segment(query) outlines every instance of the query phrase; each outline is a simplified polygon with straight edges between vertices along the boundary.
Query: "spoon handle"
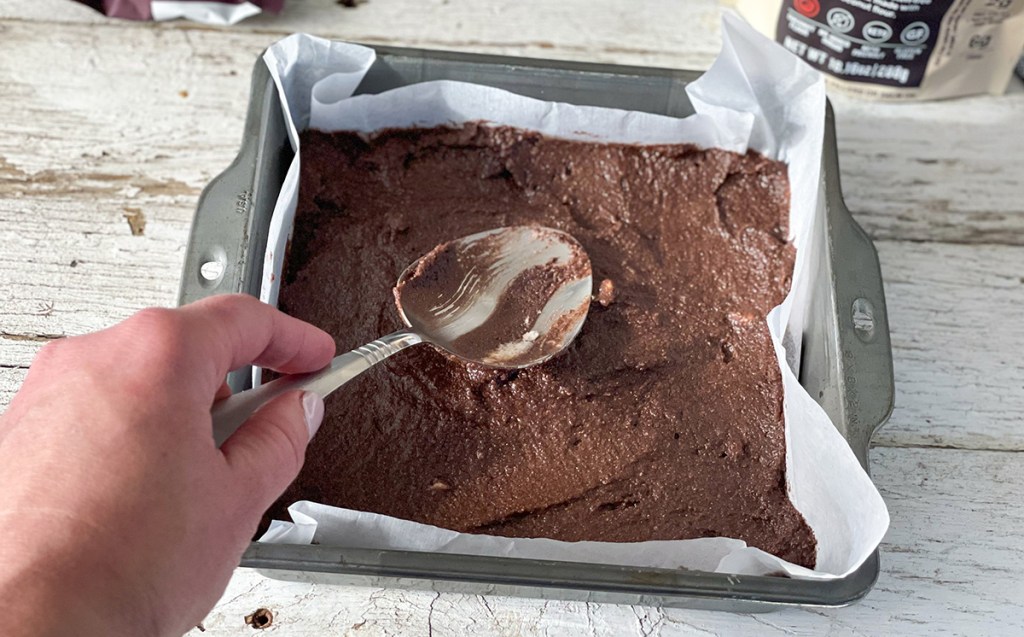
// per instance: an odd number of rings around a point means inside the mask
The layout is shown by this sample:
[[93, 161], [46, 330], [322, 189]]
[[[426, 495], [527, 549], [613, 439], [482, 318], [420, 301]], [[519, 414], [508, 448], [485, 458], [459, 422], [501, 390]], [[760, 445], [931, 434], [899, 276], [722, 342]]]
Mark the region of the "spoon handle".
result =
[[229, 437], [259, 408], [276, 397], [290, 391], [301, 390], [311, 391], [323, 397], [337, 389], [366, 370], [394, 354], [408, 347], [422, 342], [422, 338], [414, 332], [403, 330], [388, 335], [349, 352], [336, 356], [327, 367], [312, 373], [283, 376], [258, 387], [237, 393], [214, 404], [211, 411], [215, 444], [219, 447]]

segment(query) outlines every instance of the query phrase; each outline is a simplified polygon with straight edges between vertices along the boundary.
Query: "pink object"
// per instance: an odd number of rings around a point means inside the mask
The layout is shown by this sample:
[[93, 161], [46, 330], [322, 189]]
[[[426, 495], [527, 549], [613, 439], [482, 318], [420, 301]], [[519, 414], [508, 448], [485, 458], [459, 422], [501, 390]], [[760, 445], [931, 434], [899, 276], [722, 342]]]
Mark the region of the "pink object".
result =
[[[110, 17], [134, 20], [153, 20], [152, 0], [76, 0]], [[201, 2], [205, 5], [239, 5], [248, 3], [271, 13], [279, 13], [283, 8], [285, 0], [221, 0], [214, 2], [198, 0], [178, 0], [174, 4], [186, 5], [190, 3]], [[162, 4], [172, 4], [166, 2]]]

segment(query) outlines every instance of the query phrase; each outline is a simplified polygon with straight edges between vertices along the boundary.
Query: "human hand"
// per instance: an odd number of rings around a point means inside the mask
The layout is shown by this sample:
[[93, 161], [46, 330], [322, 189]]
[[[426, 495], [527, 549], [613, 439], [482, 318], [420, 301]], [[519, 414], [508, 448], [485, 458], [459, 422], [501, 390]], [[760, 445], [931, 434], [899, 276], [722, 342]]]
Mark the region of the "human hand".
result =
[[263, 407], [218, 450], [212, 442], [210, 404], [230, 393], [223, 380], [229, 370], [251, 363], [290, 374], [322, 369], [335, 354], [331, 336], [243, 294], [210, 298], [178, 309], [148, 309], [102, 332], [51, 342], [39, 352], [24, 383], [0, 421], [0, 597], [5, 603], [4, 634], [26, 634], [180, 635], [200, 622], [219, 598], [263, 514], [300, 471], [307, 443], [323, 418], [323, 400], [312, 393], [290, 392]]

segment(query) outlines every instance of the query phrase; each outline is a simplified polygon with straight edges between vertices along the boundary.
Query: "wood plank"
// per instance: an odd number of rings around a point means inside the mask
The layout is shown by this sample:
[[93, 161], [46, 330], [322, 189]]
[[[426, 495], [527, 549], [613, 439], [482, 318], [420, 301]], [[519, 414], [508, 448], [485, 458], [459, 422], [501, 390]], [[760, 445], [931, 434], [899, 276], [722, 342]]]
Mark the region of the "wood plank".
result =
[[0, 364], [0, 415], [4, 412], [27, 374], [27, 367], [15, 365]]
[[1015, 611], [1024, 593], [1024, 584], [1017, 575], [1024, 569], [1024, 549], [1016, 539], [1024, 519], [1024, 510], [1017, 506], [1024, 481], [1024, 454], [926, 449], [876, 449], [872, 471], [890, 508], [892, 527], [882, 547], [883, 570], [875, 589], [861, 603], [845, 609], [786, 610], [764, 615], [735, 615], [716, 612], [650, 608], [414, 591], [275, 582], [247, 570], [238, 570], [222, 600], [205, 622], [207, 633], [192, 632], [190, 636], [238, 635], [244, 630], [243, 616], [262, 606], [275, 612], [275, 624], [291, 635], [388, 635], [392, 634], [487, 635], [607, 634], [612, 635], [823, 635], [967, 635], [1024, 633], [1024, 619]]
[[915, 445], [1014, 450], [1024, 450], [1024, 391], [1024, 370], [1018, 354], [1024, 350], [1024, 323], [1016, 319], [1024, 305], [1024, 248], [1013, 246], [989, 246], [877, 241], [883, 271], [894, 355], [897, 396], [893, 417], [875, 440], [880, 445]]
[[[18, 52], [0, 61], [0, 84], [18, 105], [35, 102], [35, 115], [45, 115], [46, 132], [21, 123], [15, 131], [36, 138], [66, 138], [72, 151], [114, 130], [123, 150], [140, 141], [162, 146], [169, 135], [183, 146], [203, 153], [217, 151], [218, 134], [233, 133], [244, 111], [245, 79], [258, 52], [280, 35], [305, 29], [334, 38], [411, 46], [674, 67], [705, 68], [719, 48], [718, 9], [714, 2], [674, 3], [662, 0], [641, 7], [604, 0], [596, 8], [584, 0], [541, 6], [541, 0], [496, 5], [460, 0], [411, 3], [373, 2], [348, 11], [328, 0], [293, 3], [282, 17], [260, 16], [229, 29], [215, 29], [179, 22], [155, 25], [105, 20], [64, 0], [44, 0], [37, 5], [0, 0], [0, 16], [23, 16], [0, 23], [8, 50]], [[1013, 142], [1024, 135], [1024, 92], [1014, 80], [1015, 92], [1000, 99], [972, 98], [907, 106], [878, 104], [835, 96], [842, 170], [848, 202], [868, 231], [876, 238], [1020, 244], [1024, 241], [1024, 205], [1020, 200], [1020, 166], [1024, 161], [1024, 149]], [[63, 24], [57, 46], [49, 36], [53, 25], [33, 21], [55, 15], [89, 24]], [[91, 115], [84, 119], [63, 114], [57, 103]], [[28, 167], [42, 170], [53, 165], [39, 155]], [[125, 51], [144, 51], [145, 55], [124, 55]], [[74, 10], [54, 13], [57, 6]], [[190, 97], [173, 99], [184, 90]], [[943, 143], [933, 143], [939, 131]], [[9, 143], [21, 145], [17, 135]]]
[[123, 200], [109, 196], [98, 196], [88, 203], [41, 197], [31, 202], [32, 215], [7, 209], [11, 201], [0, 199], [0, 240], [7, 248], [0, 256], [0, 292], [3, 302], [0, 317], [0, 365], [28, 365], [35, 351], [47, 340], [101, 329], [148, 305], [174, 305], [190, 222], [188, 209], [194, 196], [184, 199], [180, 205], [152, 203], [143, 204], [149, 213], [145, 236], [133, 236], [123, 215]]
[[80, 3], [64, 2], [60, 0], [39, 0], [29, 3], [23, 3], [16, 0], [0, 0], [0, 19], [11, 19], [42, 22], [59, 23], [68, 22], [72, 23], [95, 24], [102, 23], [106, 19], [99, 13]]
[[[372, 1], [349, 10], [333, 0], [287, 1], [284, 12], [277, 16], [266, 13], [233, 26], [229, 31], [246, 31], [273, 36], [305, 31], [326, 37], [382, 44], [466, 50], [492, 53], [705, 68], [720, 48], [719, 21], [720, 9], [715, 1], [679, 2], [672, 0], [648, 0], [642, 3], [624, 3], [613, 0], [574, 0], [556, 3], [540, 0], [494, 3], [471, 0], [422, 0], [414, 2]], [[52, 23], [87, 24], [110, 24], [119, 28], [139, 28], [128, 21], [106, 21], [100, 14], [62, 0], [36, 0], [26, 7], [16, 0], [0, 0], [0, 18]], [[157, 25], [163, 29], [211, 30], [210, 27], [179, 21]]]
[[1019, 79], [1013, 82], [1015, 92], [995, 99], [986, 96], [919, 104], [878, 104], [831, 95], [837, 115], [837, 133], [844, 198], [857, 219], [874, 238], [905, 240], [1024, 245], [1024, 181], [1021, 176], [1024, 165], [1024, 149], [1018, 141], [1024, 138], [1024, 97]]
[[[231, 39], [230, 33], [114, 29], [109, 26], [74, 26], [69, 37], [55, 41], [45, 36], [47, 25], [21, 22], [0, 25], [7, 44], [16, 47], [18, 55], [0, 55], [0, 90], [10, 97], [4, 136], [0, 136], [0, 244], [10, 247], [0, 254], [0, 365], [27, 366], [41, 342], [17, 337], [74, 335], [99, 329], [125, 317], [143, 306], [174, 304], [191, 219], [200, 189], [232, 160], [239, 143], [247, 100], [249, 68], [262, 46], [250, 36], [246, 52], [241, 45], [232, 48], [236, 56], [226, 60], [215, 45]], [[144, 49], [159, 51], [157, 62], [123, 52]], [[11, 392], [11, 376], [0, 377], [0, 392]], [[105, 28], [110, 39], [95, 47]], [[126, 217], [145, 218], [133, 228]]]

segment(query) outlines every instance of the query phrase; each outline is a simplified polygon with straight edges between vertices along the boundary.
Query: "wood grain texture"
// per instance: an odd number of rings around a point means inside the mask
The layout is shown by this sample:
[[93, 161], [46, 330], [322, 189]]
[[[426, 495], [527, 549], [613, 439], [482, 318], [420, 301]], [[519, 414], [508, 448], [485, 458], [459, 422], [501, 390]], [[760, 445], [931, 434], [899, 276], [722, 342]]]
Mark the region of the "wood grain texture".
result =
[[[230, 31], [267, 34], [274, 40], [278, 35], [301, 31], [332, 38], [379, 44], [481, 51], [492, 53], [704, 68], [711, 62], [721, 43], [718, 28], [720, 9], [714, 1], [680, 2], [673, 0], [646, 0], [640, 4], [601, 0], [552, 3], [546, 0], [526, 0], [505, 3], [464, 0], [421, 0], [414, 2], [374, 1], [349, 10], [333, 0], [305, 0], [287, 3], [282, 15], [260, 15], [232, 27]], [[126, 21], [107, 22], [97, 13], [64, 0], [36, 0], [28, 7], [16, 0], [0, 0], [0, 17], [34, 22], [80, 24], [105, 24], [133, 30], [140, 26]], [[180, 21], [148, 27], [176, 30], [224, 30]]]
[[[1024, 304], [1024, 146], [1024, 91], [1016, 80], [1009, 95], [914, 105], [881, 105], [834, 96], [844, 191], [849, 207], [877, 242], [885, 276], [896, 369], [897, 407], [873, 454], [873, 474], [893, 514], [878, 585], [866, 600], [853, 608], [739, 616], [679, 610], [285, 583], [240, 570], [207, 623], [208, 635], [252, 635], [241, 619], [261, 605], [275, 610], [275, 626], [267, 634], [312, 635], [517, 635], [604, 634], [627, 635], [1012, 634], [1024, 632], [1019, 610], [1024, 554], [1017, 539], [1021, 525], [1020, 493], [1024, 480], [1024, 368], [1016, 357], [1024, 348], [1024, 325], [1016, 318]], [[100, 329], [147, 305], [173, 305], [195, 202], [202, 187], [229, 163], [238, 145], [247, 98], [249, 72], [260, 50], [283, 35], [297, 30], [352, 41], [543, 57], [704, 69], [719, 49], [719, 7], [713, 0], [622, 2], [607, 0], [484, 2], [477, 0], [373, 0], [350, 11], [329, 0], [289, 0], [284, 15], [258, 17], [226, 30], [179, 22], [155, 25], [110, 20], [69, 0], [0, 0], [0, 86], [6, 117], [0, 141], [0, 361], [0, 411], [8, 405], [38, 348], [49, 340]], [[133, 234], [127, 219], [140, 210], [146, 218], [142, 234]]]
[[[329, 0], [291, 2], [282, 16], [259, 16], [226, 30], [179, 22], [152, 25], [104, 20], [99, 14], [64, 0], [40, 0], [34, 3], [0, 0], [0, 19], [5, 18], [5, 47], [20, 48], [27, 39], [43, 50], [53, 45], [40, 21], [57, 19], [69, 22], [62, 28], [56, 52], [90, 51], [80, 61], [92, 60], [93, 67], [114, 76], [140, 65], [161, 71], [152, 79], [167, 78], [166, 72], [198, 70], [215, 73], [229, 69], [246, 75], [256, 53], [282, 34], [303, 30], [328, 37], [374, 43], [670, 67], [706, 68], [720, 47], [718, 4], [710, 0], [696, 2], [650, 1], [638, 5], [613, 1], [546, 3], [541, 0], [513, 3], [483, 3], [470, 0], [431, 0], [420, 2], [373, 2], [348, 10]], [[913, 105], [874, 104], [834, 95], [846, 198], [870, 234], [877, 238], [1023, 244], [1024, 221], [1018, 185], [1020, 151], [1014, 141], [1024, 136], [1024, 90], [1016, 79], [1010, 94], [996, 99], [986, 97]], [[182, 69], [181, 50], [172, 45], [183, 34], [196, 43], [195, 62]], [[148, 54], [125, 59], [116, 56], [124, 45]], [[37, 65], [53, 63], [54, 51], [31, 57]], [[196, 114], [199, 103], [178, 104], [181, 113]], [[240, 117], [240, 109], [224, 108], [221, 113]], [[95, 72], [78, 76], [94, 85]], [[113, 94], [114, 103], [125, 103], [125, 95]], [[93, 49], [111, 49], [101, 58]]]
[[415, 591], [337, 586], [269, 581], [253, 571], [239, 570], [223, 599], [204, 624], [210, 637], [242, 634], [244, 616], [262, 605], [272, 609], [281, 634], [294, 635], [465, 635], [766, 635], [1012, 635], [1024, 633], [1024, 620], [1016, 610], [1024, 593], [1024, 585], [1018, 576], [1024, 566], [1024, 551], [1017, 539], [1024, 515], [1019, 505], [1020, 476], [1024, 473], [1024, 454], [930, 449], [882, 449], [874, 451], [873, 476], [890, 508], [892, 527], [882, 546], [883, 571], [873, 592], [857, 605], [842, 609], [787, 610], [763, 615], [740, 615], [679, 609], [664, 609]]
[[1024, 97], [1019, 80], [1014, 80], [1012, 93], [997, 98], [983, 97], [912, 105], [871, 103], [831, 95], [837, 115], [837, 133], [844, 198], [860, 223], [876, 239], [1024, 245], [1024, 191], [1021, 180], [1023, 153], [1020, 142], [1024, 137]]
[[916, 445], [1009, 450], [1024, 450], [1024, 370], [1019, 353], [1024, 350], [1024, 323], [1017, 319], [1024, 304], [1024, 247], [1010, 246], [877, 241], [885, 284], [897, 387], [896, 407], [888, 425], [877, 436], [876, 445]]

